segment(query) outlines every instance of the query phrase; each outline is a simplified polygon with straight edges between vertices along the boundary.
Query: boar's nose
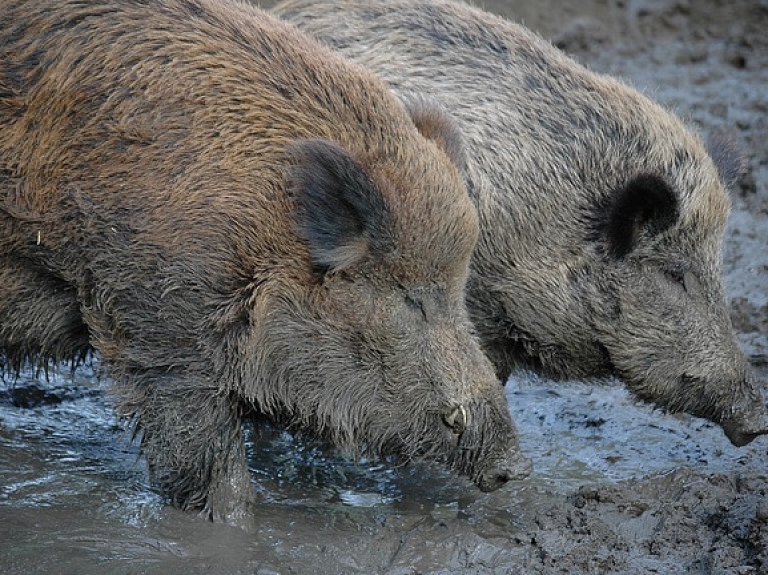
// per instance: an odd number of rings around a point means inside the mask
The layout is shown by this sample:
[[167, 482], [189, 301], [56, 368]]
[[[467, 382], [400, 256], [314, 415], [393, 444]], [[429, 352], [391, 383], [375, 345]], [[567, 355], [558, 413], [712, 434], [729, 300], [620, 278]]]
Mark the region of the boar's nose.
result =
[[768, 434], [768, 423], [764, 407], [762, 413], [752, 414], [746, 418], [742, 417], [737, 420], [725, 421], [722, 426], [726, 435], [733, 445], [740, 447], [746, 445], [761, 435]]
[[484, 492], [488, 492], [493, 491], [503, 486], [507, 481], [512, 480], [525, 478], [531, 474], [533, 467], [531, 460], [516, 452], [510, 452], [506, 461], [502, 461], [486, 470], [482, 473], [478, 479], [477, 484], [480, 490]]
[[726, 430], [726, 435], [734, 446], [739, 447], [745, 446], [761, 435], [768, 434], [768, 429], [764, 429], [756, 432], [746, 431], [739, 429], [730, 431]]
[[746, 392], [740, 399], [735, 402], [721, 420], [721, 425], [726, 435], [733, 445], [740, 447], [749, 443], [761, 435], [768, 434], [768, 410], [762, 396], [750, 373], [746, 380], [747, 385]]

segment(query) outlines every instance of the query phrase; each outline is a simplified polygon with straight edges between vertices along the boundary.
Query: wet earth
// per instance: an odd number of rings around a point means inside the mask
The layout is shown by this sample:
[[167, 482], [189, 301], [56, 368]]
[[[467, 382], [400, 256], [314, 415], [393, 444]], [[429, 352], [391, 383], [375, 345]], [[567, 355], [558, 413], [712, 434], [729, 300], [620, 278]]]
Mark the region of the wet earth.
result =
[[[0, 571], [7, 574], [274, 573], [499, 574], [768, 574], [768, 437], [761, 437], [745, 448], [734, 448], [717, 428], [702, 419], [663, 413], [633, 399], [618, 381], [555, 383], [528, 373], [513, 374], [506, 386], [507, 398], [521, 434], [521, 446], [535, 463], [534, 475], [486, 495], [437, 466], [421, 465], [399, 468], [380, 462], [352, 462], [320, 445], [260, 424], [248, 427], [249, 464], [259, 500], [255, 533], [210, 523], [167, 507], [149, 488], [146, 464], [111, 412], [107, 383], [85, 366], [72, 375], [23, 373], [19, 381], [0, 383]], [[580, 0], [567, 3], [487, 0], [481, 5], [527, 24], [590, 67], [616, 75], [675, 110], [704, 134], [726, 131], [742, 142], [749, 164], [733, 194], [734, 209], [725, 243], [725, 268], [734, 324], [768, 397], [768, 34], [768, 1]]]

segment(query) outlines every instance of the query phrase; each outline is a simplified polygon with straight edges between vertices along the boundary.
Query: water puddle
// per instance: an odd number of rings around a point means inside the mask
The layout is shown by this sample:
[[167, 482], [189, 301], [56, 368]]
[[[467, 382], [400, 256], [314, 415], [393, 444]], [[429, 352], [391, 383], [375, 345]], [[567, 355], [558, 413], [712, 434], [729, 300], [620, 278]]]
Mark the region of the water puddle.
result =
[[[0, 555], [5, 573], [204, 572], [218, 564], [225, 571], [257, 572], [263, 557], [291, 557], [291, 565], [311, 568], [319, 555], [338, 561], [337, 553], [350, 553], [349, 572], [363, 572], [371, 566], [352, 562], [355, 547], [376, 560], [377, 549], [370, 550], [372, 538], [382, 537], [381, 557], [392, 551], [394, 532], [447, 523], [457, 518], [485, 529], [510, 529], [526, 515], [526, 498], [540, 486], [566, 494], [591, 481], [617, 481], [665, 472], [688, 465], [714, 473], [754, 464], [760, 446], [732, 449], [720, 429], [693, 417], [668, 415], [636, 402], [616, 381], [594, 386], [581, 382], [559, 384], [525, 374], [510, 379], [505, 389], [525, 452], [535, 461], [533, 476], [492, 494], [480, 494], [467, 482], [437, 465], [422, 464], [403, 467], [365, 460], [355, 463], [313, 442], [270, 427], [246, 426], [249, 464], [260, 503], [258, 534], [249, 534], [224, 526], [215, 526], [168, 508], [149, 488], [146, 464], [117, 422], [109, 403], [107, 385], [84, 368], [71, 377], [55, 376], [47, 383], [26, 372], [15, 384], [0, 384], [0, 539], [4, 541]], [[113, 571], [103, 569], [107, 563], [122, 566]]]

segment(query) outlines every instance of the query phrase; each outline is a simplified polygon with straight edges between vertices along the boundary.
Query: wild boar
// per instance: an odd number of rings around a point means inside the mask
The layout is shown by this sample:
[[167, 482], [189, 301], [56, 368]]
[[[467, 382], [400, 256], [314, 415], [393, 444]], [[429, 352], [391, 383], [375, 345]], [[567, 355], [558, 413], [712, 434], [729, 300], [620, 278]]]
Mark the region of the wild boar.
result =
[[[249, 524], [253, 499], [240, 422], [249, 411], [329, 441], [349, 452], [443, 461], [487, 491], [530, 472], [530, 462], [521, 456], [505, 397], [471, 327], [463, 298], [469, 263], [478, 232], [477, 214], [454, 163], [460, 160], [460, 137], [446, 115], [424, 104], [407, 109], [379, 80], [283, 23], [244, 3], [215, 0], [28, 0], [0, 1], [0, 343], [5, 371], [17, 371], [22, 364], [78, 360], [93, 350], [114, 382], [117, 412], [134, 422], [155, 486], [178, 508], [198, 510], [210, 519]], [[421, 136], [419, 124], [433, 137]]]
[[473, 257], [468, 288], [468, 307], [484, 348], [503, 379], [514, 366], [527, 366], [559, 379], [618, 374], [638, 396], [674, 411], [684, 411], [718, 422], [734, 445], [742, 445], [768, 431], [765, 405], [733, 332], [724, 295], [721, 258], [722, 240], [730, 203], [724, 187], [738, 162], [719, 144], [710, 156], [698, 135], [660, 106], [612, 78], [592, 73], [525, 28], [463, 4], [442, 0], [396, 0], [389, 2], [350, 0], [289, 0], [278, 5], [274, 12], [377, 74], [404, 98], [412, 91], [432, 94], [458, 122], [466, 145], [465, 179], [480, 214], [481, 235]]

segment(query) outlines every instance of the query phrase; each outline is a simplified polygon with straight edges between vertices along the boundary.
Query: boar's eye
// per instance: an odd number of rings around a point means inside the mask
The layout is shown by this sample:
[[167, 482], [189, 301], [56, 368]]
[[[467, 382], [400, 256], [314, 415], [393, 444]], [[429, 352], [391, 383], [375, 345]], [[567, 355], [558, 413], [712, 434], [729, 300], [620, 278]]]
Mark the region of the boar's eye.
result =
[[427, 317], [426, 312], [424, 308], [423, 302], [418, 299], [407, 293], [406, 292], [405, 297], [406, 304], [415, 311], [420, 313], [426, 322]]
[[693, 296], [700, 296], [704, 294], [704, 290], [700, 281], [696, 274], [690, 271], [686, 271], [683, 275], [683, 282], [684, 288], [686, 292]]
[[686, 289], [685, 280], [685, 272], [679, 269], [665, 269], [664, 274], [669, 281], [677, 285], [685, 290]]
[[668, 269], [664, 270], [664, 275], [668, 280], [684, 290], [687, 293], [692, 296], [700, 296], [703, 292], [703, 287], [696, 274], [691, 271], [678, 268], [676, 269]]

